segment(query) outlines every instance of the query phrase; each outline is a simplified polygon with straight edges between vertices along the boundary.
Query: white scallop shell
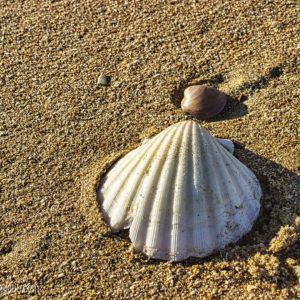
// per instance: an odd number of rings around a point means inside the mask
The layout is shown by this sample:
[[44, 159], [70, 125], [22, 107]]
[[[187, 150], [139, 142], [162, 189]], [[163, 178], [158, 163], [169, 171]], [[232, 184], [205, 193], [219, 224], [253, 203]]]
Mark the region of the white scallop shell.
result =
[[231, 154], [233, 150], [233, 143], [228, 140], [217, 139], [213, 137], [202, 127], [194, 121], [184, 121], [171, 126], [149, 140], [143, 145], [132, 151], [116, 162], [103, 178], [98, 191], [98, 197], [104, 217], [114, 231], [130, 227], [130, 238], [137, 250], [146, 253], [149, 257], [175, 261], [181, 260], [190, 256], [203, 257], [239, 239], [251, 229], [258, 215], [260, 208], [261, 189], [258, 180], [250, 170]]

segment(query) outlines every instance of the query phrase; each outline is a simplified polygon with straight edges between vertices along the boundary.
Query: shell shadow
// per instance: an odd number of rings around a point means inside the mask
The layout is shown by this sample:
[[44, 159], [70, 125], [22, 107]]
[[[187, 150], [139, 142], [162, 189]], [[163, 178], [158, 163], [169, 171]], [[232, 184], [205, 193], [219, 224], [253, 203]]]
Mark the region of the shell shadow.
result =
[[[248, 113], [248, 109], [244, 102], [248, 98], [242, 97], [239, 99], [226, 94], [227, 98], [226, 104], [223, 110], [216, 116], [205, 121], [212, 122], [240, 118]], [[184, 91], [187, 87], [195, 85], [201, 85], [205, 84], [217, 88], [219, 84], [220, 84], [224, 81], [224, 77], [222, 74], [218, 74], [210, 79], [204, 79], [196, 81], [192, 81], [197, 77], [195, 75], [191, 75], [186, 79], [181, 81], [178, 87], [174, 89], [172, 93], [170, 98], [172, 103], [178, 108], [180, 108], [182, 99], [183, 99]]]
[[[187, 266], [202, 264], [207, 261], [228, 261], [237, 259], [241, 260], [245, 260], [257, 253], [268, 253], [267, 249], [270, 242], [282, 226], [290, 224], [292, 215], [296, 214], [300, 215], [300, 205], [296, 200], [297, 196], [294, 189], [300, 186], [300, 177], [295, 173], [274, 162], [269, 160], [246, 149], [242, 144], [235, 142], [235, 156], [255, 173], [261, 184], [263, 192], [263, 196], [261, 200], [261, 211], [257, 221], [251, 231], [235, 244], [229, 245], [224, 249], [213, 254], [205, 258], [189, 258], [183, 261], [172, 263]], [[148, 259], [142, 254], [137, 254], [133, 260], [143, 265], [157, 265], [165, 262], [154, 259]], [[295, 252], [295, 248], [300, 246], [299, 240], [294, 246], [281, 252], [276, 254], [279, 257], [289, 255], [300, 262], [300, 252]], [[128, 230], [123, 230], [118, 233], [109, 233], [107, 237], [115, 239], [123, 239], [128, 240]]]
[[247, 114], [248, 112], [248, 108], [242, 101], [228, 95], [226, 95], [227, 97], [226, 105], [222, 111], [214, 117], [206, 121], [210, 122], [214, 122], [218, 121], [229, 120], [239, 118]]

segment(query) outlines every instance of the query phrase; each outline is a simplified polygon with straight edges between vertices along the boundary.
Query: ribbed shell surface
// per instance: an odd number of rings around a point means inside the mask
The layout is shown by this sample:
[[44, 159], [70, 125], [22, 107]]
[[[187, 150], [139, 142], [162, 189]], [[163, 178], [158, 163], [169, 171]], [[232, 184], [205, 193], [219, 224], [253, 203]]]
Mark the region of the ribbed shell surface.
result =
[[171, 126], [149, 140], [145, 144], [130, 152], [114, 164], [102, 179], [98, 191], [98, 197], [104, 217], [114, 231], [130, 227], [130, 238], [137, 250], [146, 253], [149, 257], [175, 261], [181, 260], [190, 256], [203, 257], [239, 239], [250, 230], [259, 213], [261, 192], [260, 185], [254, 174], [228, 151], [220, 141], [212, 136], [202, 127], [194, 121], [184, 121]]

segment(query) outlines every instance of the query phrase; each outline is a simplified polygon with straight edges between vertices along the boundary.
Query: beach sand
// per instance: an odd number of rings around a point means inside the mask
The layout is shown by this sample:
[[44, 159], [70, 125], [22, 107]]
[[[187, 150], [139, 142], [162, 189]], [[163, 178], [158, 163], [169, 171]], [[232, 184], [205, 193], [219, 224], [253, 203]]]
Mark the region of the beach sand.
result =
[[[299, 186], [300, 164], [299, 129], [300, 123], [300, 7], [298, 1], [212, 1], [99, 1], [83, 0], [12, 1], [0, 0], [0, 164], [1, 168], [0, 269], [0, 296], [9, 299], [161, 299], [300, 299], [300, 220]], [[101, 218], [95, 192], [100, 177], [118, 156], [136, 147], [146, 138], [176, 122], [191, 118], [180, 111], [180, 102], [185, 87], [197, 83], [215, 86], [230, 96], [227, 107], [220, 116], [209, 122], [199, 122], [215, 136], [232, 139], [236, 144], [235, 155], [255, 173], [261, 182], [263, 193], [261, 214], [252, 231], [238, 243], [204, 259], [191, 258], [179, 263], [150, 260], [142, 254], [133, 252], [127, 231], [113, 235]], [[102, 73], [111, 76], [111, 86], [97, 86], [97, 79]]]

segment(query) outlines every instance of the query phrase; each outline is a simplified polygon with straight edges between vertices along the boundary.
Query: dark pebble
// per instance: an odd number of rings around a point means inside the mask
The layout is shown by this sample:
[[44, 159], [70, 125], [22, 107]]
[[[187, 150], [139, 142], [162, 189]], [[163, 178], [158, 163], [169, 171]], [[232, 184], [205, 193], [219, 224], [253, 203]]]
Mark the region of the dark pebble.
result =
[[111, 77], [109, 76], [104, 75], [100, 75], [98, 78], [97, 83], [97, 85], [108, 86], [111, 84]]

